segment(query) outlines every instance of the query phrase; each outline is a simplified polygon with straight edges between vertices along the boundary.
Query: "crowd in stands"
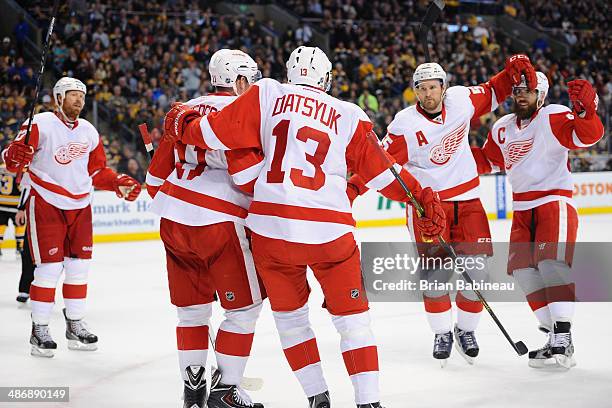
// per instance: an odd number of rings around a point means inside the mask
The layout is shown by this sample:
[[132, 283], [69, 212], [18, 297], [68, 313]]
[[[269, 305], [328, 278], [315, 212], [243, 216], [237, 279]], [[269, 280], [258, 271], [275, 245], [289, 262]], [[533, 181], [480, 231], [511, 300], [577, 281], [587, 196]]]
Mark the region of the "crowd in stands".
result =
[[[272, 22], [259, 23], [252, 15], [226, 16], [215, 14], [209, 6], [212, 2], [117, 0], [111, 2], [71, 0], [62, 7], [56, 28], [50, 62], [56, 76], [73, 75], [88, 85], [88, 110], [95, 99], [111, 165], [143, 181], [144, 156], [135, 130], [138, 123], [147, 122], [155, 140], [159, 138], [164, 114], [172, 102], [186, 100], [211, 90], [206, 63], [216, 50], [223, 47], [242, 48], [257, 61], [264, 76], [283, 80], [285, 60], [298, 44], [312, 44], [314, 30], [328, 32], [334, 79], [332, 94], [360, 105], [372, 117], [377, 134], [382, 135], [396, 112], [417, 101], [411, 83], [412, 71], [424, 60], [424, 53], [416, 38], [417, 24], [425, 12], [428, 1], [292, 0], [277, 2], [304, 19], [293, 30], [278, 32]], [[542, 27], [573, 34], [577, 41], [567, 41], [571, 48], [571, 56], [557, 59], [545, 44], [537, 43], [528, 52], [538, 68], [548, 74], [551, 84], [548, 101], [568, 105], [564, 79], [573, 76], [585, 77], [596, 85], [601, 101], [600, 113], [608, 117], [612, 87], [608, 71], [609, 63], [607, 36], [592, 34], [608, 24], [600, 1], [589, 0], [583, 16], [561, 1], [504, 1], [507, 12], [528, 22], [537, 20]], [[510, 39], [494, 27], [473, 16], [460, 16], [453, 7], [447, 7], [444, 16], [431, 32], [430, 54], [448, 70], [450, 84], [471, 85], [483, 82], [503, 68], [505, 58], [513, 52]], [[0, 43], [0, 144], [11, 137], [27, 114], [25, 108], [31, 99], [36, 76], [21, 56], [16, 35], [24, 30], [21, 20], [6, 44]], [[495, 118], [508, 112], [511, 104], [508, 100], [496, 113], [473, 123], [470, 142], [481, 144]], [[19, 1], [43, 29], [48, 23], [48, 8], [52, 1]], [[591, 161], [592, 151], [571, 159], [577, 170], [600, 170], [602, 160]], [[605, 140], [596, 148], [606, 151]], [[612, 163], [605, 161], [603, 168], [612, 168]]]

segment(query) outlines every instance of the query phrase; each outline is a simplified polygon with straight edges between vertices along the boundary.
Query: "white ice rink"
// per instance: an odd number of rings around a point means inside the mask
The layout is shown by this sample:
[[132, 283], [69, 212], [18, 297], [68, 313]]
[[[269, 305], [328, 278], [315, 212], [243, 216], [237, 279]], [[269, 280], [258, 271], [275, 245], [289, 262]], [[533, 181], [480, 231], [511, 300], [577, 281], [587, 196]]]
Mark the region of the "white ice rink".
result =
[[[29, 355], [30, 313], [29, 308], [18, 308], [15, 299], [20, 268], [11, 249], [0, 260], [0, 386], [70, 386], [70, 403], [0, 404], [13, 407], [179, 407], [182, 388], [177, 365], [175, 333], [176, 314], [169, 301], [163, 249], [160, 241], [101, 244], [95, 246], [93, 267], [90, 275], [88, 321], [93, 332], [100, 337], [99, 350], [94, 352], [69, 351], [66, 346], [60, 289], [51, 324], [51, 331], [59, 346], [53, 359], [34, 358]], [[444, 370], [431, 356], [433, 336], [429, 329], [420, 303], [375, 303], [370, 306], [379, 349], [382, 401], [387, 408], [412, 407], [612, 407], [612, 356], [610, 352], [612, 303], [578, 303], [574, 326], [577, 366], [568, 372], [541, 371], [528, 368], [526, 357], [516, 357], [485, 311], [477, 335], [482, 350], [474, 366], [469, 366], [455, 351]], [[263, 402], [269, 408], [306, 407], [305, 398], [283, 355], [267, 302], [257, 327], [252, 353], [246, 375], [265, 378], [265, 385], [261, 391], [251, 393], [254, 400]], [[312, 284], [311, 317], [334, 407], [354, 407], [352, 390], [339, 350], [339, 338], [326, 311], [320, 308], [322, 296], [316, 284]], [[515, 339], [521, 339], [531, 348], [541, 347], [545, 339], [536, 329], [536, 322], [526, 303], [497, 303], [492, 306]], [[612, 216], [581, 216], [579, 241], [611, 241]], [[356, 234], [360, 240], [373, 241], [404, 240], [405, 228], [359, 229]], [[508, 221], [494, 221], [492, 225], [494, 241], [507, 241], [510, 225]], [[217, 307], [212, 323], [217, 327], [221, 316]]]

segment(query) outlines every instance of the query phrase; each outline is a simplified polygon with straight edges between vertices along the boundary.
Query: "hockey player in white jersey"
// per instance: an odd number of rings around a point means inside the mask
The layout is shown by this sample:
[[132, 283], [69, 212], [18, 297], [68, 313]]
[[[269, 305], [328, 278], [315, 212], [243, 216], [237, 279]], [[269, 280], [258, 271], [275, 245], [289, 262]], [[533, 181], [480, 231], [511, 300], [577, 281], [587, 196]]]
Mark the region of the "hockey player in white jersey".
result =
[[[265, 294], [253, 264], [249, 239], [250, 232], [245, 226], [245, 220], [251, 197], [232, 183], [229, 172], [237, 173], [259, 163], [262, 155], [239, 151], [235, 152], [207, 151], [194, 146], [162, 139], [150, 165], [147, 175], [147, 189], [154, 199], [150, 209], [161, 217], [160, 232], [166, 251], [168, 278], [171, 301], [176, 306], [179, 320], [176, 330], [180, 370], [184, 383], [184, 407], [189, 408], [262, 408], [261, 404], [253, 404], [240, 386], [253, 340], [255, 327]], [[216, 92], [193, 99], [184, 103], [204, 115], [218, 111], [233, 101], [259, 79], [260, 73], [254, 60], [242, 51], [223, 49], [214, 53], [209, 64], [211, 82]], [[218, 369], [213, 372], [210, 395], [206, 401], [206, 382], [203, 374], [208, 352], [208, 335], [215, 291], [225, 312], [225, 318], [216, 335], [215, 350]]]
[[28, 165], [29, 169], [21, 183], [32, 187], [26, 208], [29, 225], [27, 231], [32, 256], [36, 267], [30, 293], [32, 311], [31, 354], [51, 358], [57, 346], [50, 334], [48, 326], [54, 303], [56, 286], [64, 270], [65, 277], [62, 289], [65, 307], [66, 333], [69, 349], [96, 350], [98, 338], [88, 330], [83, 321], [85, 314], [88, 273], [92, 252], [92, 222], [91, 197], [92, 187], [116, 192], [117, 196], [132, 202], [137, 198], [141, 188], [138, 182], [129, 176], [116, 173], [106, 165], [106, 156], [99, 134], [92, 124], [79, 116], [84, 106], [86, 86], [76, 78], [64, 77], [57, 82], [52, 90], [56, 108], [54, 112], [34, 114], [29, 143], [24, 143], [28, 122], [24, 124], [16, 139], [2, 154], [8, 169], [14, 171]]
[[[466, 271], [475, 282], [487, 280], [486, 257], [492, 254], [491, 237], [487, 217], [479, 197], [479, 179], [474, 159], [470, 151], [468, 136], [471, 120], [492, 111], [510, 95], [513, 84], [519, 84], [522, 75], [527, 78], [531, 86], [535, 87], [535, 71], [526, 55], [515, 55], [509, 58], [504, 69], [485, 83], [469, 87], [448, 85], [446, 73], [438, 63], [427, 63], [417, 66], [413, 76], [413, 84], [418, 100], [417, 104], [399, 112], [389, 125], [383, 144], [389, 153], [424, 186], [428, 186], [438, 192], [446, 215], [446, 228], [442, 235], [445, 240], [453, 244], [458, 255], [468, 259], [465, 264], [474, 266]], [[475, 293], [469, 290], [458, 291], [455, 300], [457, 307], [457, 320], [453, 330], [451, 301], [447, 290], [428, 290], [423, 293], [424, 305], [428, 321], [434, 334], [433, 356], [444, 366], [451, 353], [454, 335], [456, 348], [470, 365], [479, 352], [475, 334], [483, 307]], [[424, 237], [415, 230], [416, 213], [412, 207], [407, 207], [407, 223], [413, 241], [417, 243], [418, 252], [424, 257], [433, 246], [427, 243], [435, 237]], [[432, 283], [449, 281], [453, 270], [431, 269], [422, 270], [423, 277]], [[366, 190], [358, 176], [354, 176], [349, 183], [362, 193]]]
[[568, 93], [573, 109], [557, 104], [544, 105], [549, 86], [547, 76], [537, 71], [537, 87], [532, 91], [523, 83], [513, 88], [513, 113], [500, 118], [493, 126], [483, 147], [472, 149], [480, 174], [501, 170], [507, 173], [513, 192], [513, 212], [508, 269], [524, 292], [528, 302], [539, 322], [539, 327], [549, 338], [543, 348], [529, 352], [529, 365], [536, 368], [557, 364], [569, 368], [575, 365], [571, 329], [575, 300], [575, 288], [569, 277], [578, 225], [578, 218], [575, 205], [572, 199], [573, 186], [568, 159], [569, 150], [588, 148], [598, 142], [604, 134], [604, 127], [596, 112], [599, 97], [588, 81], [579, 78], [568, 83]]
[[[165, 128], [166, 135], [206, 149], [222, 149], [257, 148], [265, 156], [258, 172], [250, 174], [254, 184], [254, 197], [249, 209], [247, 224], [252, 231], [252, 245], [255, 264], [264, 282], [286, 358], [307, 396], [309, 408], [329, 408], [332, 404], [323, 374], [316, 339], [309, 322], [308, 301], [310, 290], [306, 278], [307, 265], [311, 268], [324, 293], [325, 305], [340, 336], [340, 347], [347, 371], [353, 383], [356, 404], [360, 408], [380, 408], [377, 347], [370, 325], [368, 303], [362, 283], [359, 252], [353, 236], [354, 222], [347, 193], [346, 173], [351, 171], [361, 175], [369, 186], [396, 200], [406, 201], [406, 195], [387, 167], [390, 159], [381, 149], [367, 115], [356, 105], [341, 101], [327, 94], [331, 83], [331, 62], [319, 48], [301, 46], [293, 51], [287, 63], [288, 85], [264, 78], [221, 111], [204, 117], [184, 106], [176, 106], [166, 115]], [[434, 236], [445, 226], [439, 199], [430, 189], [423, 189], [407, 171], [396, 166], [402, 177], [427, 210], [419, 224]]]

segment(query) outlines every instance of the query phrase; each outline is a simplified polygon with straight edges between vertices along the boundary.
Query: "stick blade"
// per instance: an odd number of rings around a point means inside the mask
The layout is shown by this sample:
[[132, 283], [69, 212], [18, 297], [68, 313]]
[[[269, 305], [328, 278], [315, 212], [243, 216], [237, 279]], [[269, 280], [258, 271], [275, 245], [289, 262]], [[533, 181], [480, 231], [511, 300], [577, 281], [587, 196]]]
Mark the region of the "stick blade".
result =
[[528, 353], [528, 349], [526, 345], [521, 341], [519, 341], [515, 343], [515, 349], [518, 355], [520, 356], [524, 355]]

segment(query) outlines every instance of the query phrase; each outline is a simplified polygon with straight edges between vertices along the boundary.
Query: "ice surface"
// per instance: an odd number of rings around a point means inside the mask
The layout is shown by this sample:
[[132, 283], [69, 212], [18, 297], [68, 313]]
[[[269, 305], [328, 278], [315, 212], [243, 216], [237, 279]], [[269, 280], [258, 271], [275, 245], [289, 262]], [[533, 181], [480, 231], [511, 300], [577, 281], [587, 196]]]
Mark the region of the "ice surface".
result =
[[[91, 330], [100, 337], [100, 349], [94, 352], [69, 351], [66, 346], [60, 289], [51, 324], [51, 331], [59, 346], [53, 359], [34, 358], [29, 355], [30, 309], [17, 307], [15, 300], [20, 267], [9, 249], [0, 260], [0, 386], [70, 386], [70, 403], [0, 404], [0, 406], [35, 407], [180, 407], [182, 387], [177, 366], [175, 332], [176, 317], [168, 295], [163, 247], [159, 241], [95, 245], [92, 271], [90, 275], [88, 320]], [[446, 368], [441, 369], [431, 355], [433, 337], [427, 325], [421, 303], [375, 303], [371, 308], [374, 329], [379, 345], [382, 401], [387, 408], [408, 407], [612, 407], [609, 395], [612, 383], [612, 361], [608, 343], [612, 338], [611, 303], [578, 303], [574, 329], [577, 366], [569, 372], [538, 371], [527, 367], [526, 357], [517, 357], [488, 316], [483, 315], [478, 332], [481, 353], [474, 366], [468, 366], [455, 350]], [[261, 391], [251, 393], [254, 400], [264, 402], [268, 408], [306, 407], [305, 399], [284, 358], [267, 302], [257, 327], [252, 354], [245, 374], [264, 378], [265, 384]], [[339, 339], [325, 310], [320, 308], [322, 296], [315, 282], [310, 302], [311, 317], [334, 407], [354, 407], [352, 389], [339, 352]], [[525, 341], [530, 348], [540, 347], [545, 339], [536, 329], [536, 321], [526, 304], [497, 303], [492, 306], [513, 337]], [[581, 217], [579, 241], [611, 241], [612, 215]], [[407, 240], [404, 227], [357, 230], [357, 238], [370, 241]], [[493, 240], [506, 241], [509, 235], [510, 221], [493, 221], [492, 226]], [[221, 319], [220, 309], [216, 306], [212, 324], [217, 327]]]

